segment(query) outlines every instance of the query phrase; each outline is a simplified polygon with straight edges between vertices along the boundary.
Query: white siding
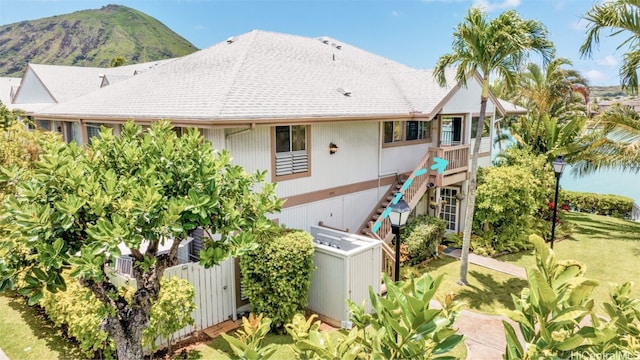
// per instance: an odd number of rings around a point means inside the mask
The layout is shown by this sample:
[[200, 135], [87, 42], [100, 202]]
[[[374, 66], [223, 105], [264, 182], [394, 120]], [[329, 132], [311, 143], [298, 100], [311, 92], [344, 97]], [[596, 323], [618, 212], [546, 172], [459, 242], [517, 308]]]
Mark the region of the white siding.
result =
[[295, 228], [309, 231], [310, 226], [317, 225], [321, 221], [326, 225], [342, 229], [349, 229], [349, 231], [355, 233], [366, 219], [383, 194], [388, 190], [389, 186], [385, 186], [368, 190], [323, 200], [311, 203], [283, 209], [280, 214], [275, 214], [272, 218], [278, 218], [280, 224], [291, 228]]
[[211, 142], [213, 148], [217, 150], [221, 150], [226, 148], [225, 140], [224, 131], [223, 129], [203, 129], [203, 137], [207, 140]]
[[55, 103], [55, 100], [32, 71], [28, 70], [22, 80], [21, 86], [17, 95], [13, 100], [13, 104], [45, 103]]
[[[476, 114], [480, 112], [480, 106], [481, 86], [477, 81], [474, 80], [467, 82], [467, 88], [460, 88], [455, 95], [446, 103], [441, 112], [445, 114], [463, 114], [472, 113]], [[495, 105], [490, 101], [488, 101], [486, 110], [487, 114], [495, 112]]]
[[423, 143], [421, 144], [392, 147], [382, 149], [381, 172], [382, 175], [395, 174], [413, 171], [418, 163], [423, 159], [432, 143]]

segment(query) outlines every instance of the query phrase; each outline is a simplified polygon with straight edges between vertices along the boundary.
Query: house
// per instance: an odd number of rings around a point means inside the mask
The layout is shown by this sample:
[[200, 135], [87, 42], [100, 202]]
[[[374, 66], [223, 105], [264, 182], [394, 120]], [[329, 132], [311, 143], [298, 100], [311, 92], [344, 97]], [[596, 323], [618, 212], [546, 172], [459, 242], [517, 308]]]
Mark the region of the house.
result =
[[[398, 178], [411, 172], [429, 154], [439, 154], [449, 159], [448, 174], [430, 177], [436, 186], [437, 198], [449, 199], [443, 211], [451, 231], [460, 231], [463, 225], [462, 203], [450, 199], [465, 186], [469, 149], [476, 136], [473, 131], [479, 110], [480, 83], [471, 79], [466, 88], [456, 85], [449, 72], [449, 88], [439, 88], [430, 71], [414, 69], [329, 38], [311, 38], [260, 31], [252, 31], [187, 56], [162, 62], [105, 69], [29, 64], [12, 102], [12, 107], [21, 108], [42, 127], [63, 132], [66, 140], [87, 143], [102, 125], [114, 128], [117, 134], [122, 123], [130, 119], [144, 125], [160, 119], [170, 119], [176, 127], [198, 127], [213, 146], [230, 150], [235, 162], [250, 171], [267, 170], [272, 180], [278, 183], [278, 195], [287, 199], [282, 213], [275, 215], [282, 224], [307, 230], [320, 222], [332, 227], [359, 230], [372, 210]], [[492, 122], [503, 115], [522, 113], [522, 109], [491, 97], [487, 115]], [[479, 165], [490, 165], [492, 127], [486, 126]]]
[[[60, 131], [67, 141], [88, 142], [101, 126], [112, 127], [117, 134], [123, 122], [133, 119], [144, 126], [161, 119], [168, 119], [178, 128], [196, 127], [216, 149], [228, 149], [236, 162], [248, 171], [266, 170], [271, 181], [278, 183], [277, 194], [286, 201], [281, 213], [272, 215], [273, 219], [292, 228], [307, 230], [316, 225], [362, 233], [381, 240], [389, 240], [391, 236], [388, 220], [381, 216], [393, 193], [399, 189], [417, 213], [443, 217], [450, 232], [460, 232], [464, 225], [465, 200], [462, 196], [468, 180], [470, 149], [477, 138], [482, 137], [480, 166], [490, 166], [494, 122], [503, 116], [523, 113], [527, 111], [492, 96], [487, 107], [487, 126], [482, 134], [474, 133], [480, 107], [481, 82], [471, 73], [466, 88], [455, 83], [453, 70], [447, 73], [449, 86], [441, 89], [430, 71], [414, 69], [328, 37], [311, 38], [263, 31], [251, 31], [187, 56], [145, 66], [140, 72], [135, 65], [114, 69], [78, 68], [30, 64], [13, 99], [13, 106], [23, 108], [31, 118], [44, 128]], [[449, 165], [442, 174], [429, 169], [435, 157], [446, 159]], [[394, 258], [387, 253], [387, 265]]]

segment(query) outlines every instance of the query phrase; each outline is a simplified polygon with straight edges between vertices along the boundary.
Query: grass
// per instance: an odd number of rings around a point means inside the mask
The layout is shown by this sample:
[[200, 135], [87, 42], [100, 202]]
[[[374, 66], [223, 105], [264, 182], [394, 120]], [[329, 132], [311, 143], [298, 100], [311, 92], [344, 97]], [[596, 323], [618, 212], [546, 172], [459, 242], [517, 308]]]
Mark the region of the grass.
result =
[[[586, 277], [600, 281], [600, 286], [594, 290], [592, 296], [598, 305], [609, 300], [609, 291], [612, 283], [622, 284], [623, 282], [637, 280], [631, 292], [635, 298], [640, 298], [640, 286], [638, 282], [640, 271], [640, 223], [597, 215], [570, 212], [563, 215], [563, 220], [571, 223], [574, 228], [574, 233], [570, 238], [554, 243], [554, 250], [557, 259], [563, 260], [568, 259], [576, 260], [585, 264], [587, 268]], [[532, 250], [503, 256], [498, 259], [506, 261], [528, 268], [536, 264]]]
[[403, 274], [417, 276], [427, 272], [434, 278], [442, 274], [443, 280], [436, 295], [443, 296], [451, 293], [455, 295], [455, 299], [466, 303], [465, 308], [482, 313], [496, 315], [507, 309], [514, 309], [511, 294], [518, 294], [527, 284], [526, 280], [520, 279], [509, 275], [472, 264], [469, 264], [467, 280], [470, 286], [462, 286], [456, 283], [459, 278], [460, 264], [458, 260], [448, 257], [443, 257], [416, 266], [407, 268]]
[[54, 325], [34, 308], [28, 306], [22, 297], [4, 294], [0, 296], [0, 347], [11, 360], [30, 359], [78, 359], [82, 356], [75, 344], [65, 339]]

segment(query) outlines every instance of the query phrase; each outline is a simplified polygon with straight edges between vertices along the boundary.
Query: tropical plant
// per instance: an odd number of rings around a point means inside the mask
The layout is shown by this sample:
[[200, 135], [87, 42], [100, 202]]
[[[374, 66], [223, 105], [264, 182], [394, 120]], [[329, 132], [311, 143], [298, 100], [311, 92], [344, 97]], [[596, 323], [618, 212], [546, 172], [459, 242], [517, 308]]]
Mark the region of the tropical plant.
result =
[[263, 346], [262, 342], [271, 329], [271, 320], [267, 317], [263, 317], [263, 314], [256, 316], [251, 312], [248, 317], [242, 317], [242, 328], [236, 331], [236, 338], [223, 333], [221, 335], [229, 344], [236, 357], [240, 359], [247, 359], [254, 360], [271, 358], [277, 350], [274, 344]]
[[499, 136], [497, 141], [502, 141], [507, 138], [515, 139], [519, 147], [525, 147], [535, 154], [544, 154], [550, 162], [561, 154], [566, 155], [575, 150], [572, 146], [575, 139], [580, 135], [587, 120], [588, 83], [576, 70], [563, 67], [572, 63], [564, 58], [554, 58], [544, 68], [533, 62], [527, 65], [527, 70], [519, 75], [517, 81], [517, 89], [509, 99], [519, 105], [526, 108], [530, 111], [525, 115], [510, 119], [507, 124], [509, 132]]
[[393, 282], [388, 276], [384, 275], [384, 281], [387, 288], [386, 298], [376, 294], [369, 288], [370, 297], [373, 314], [365, 312], [364, 306], [358, 305], [348, 300], [354, 326], [363, 331], [362, 337], [359, 343], [363, 346], [370, 359], [441, 359], [448, 358], [447, 353], [463, 340], [463, 336], [458, 334], [453, 327], [461, 306], [451, 295], [440, 301], [440, 308], [432, 308], [430, 302], [434, 297], [442, 280], [441, 276], [434, 279], [425, 272], [420, 278], [405, 281]]
[[[60, 273], [70, 265], [74, 266], [70, 276], [92, 291], [96, 298], [107, 307], [107, 315], [101, 326], [116, 343], [118, 357], [124, 359], [143, 359], [142, 332], [149, 322], [151, 306], [159, 296], [164, 269], [177, 263], [177, 248], [193, 229], [203, 227], [209, 235], [204, 238], [205, 246], [200, 254], [201, 264], [208, 267], [217, 264], [229, 256], [238, 256], [256, 246], [255, 235], [273, 226], [265, 214], [279, 211], [281, 202], [275, 193], [275, 185], [264, 182], [265, 173], [247, 174], [241, 167], [231, 164], [228, 152], [218, 152], [193, 129], [178, 137], [167, 121], [158, 121], [147, 132], [130, 122], [124, 125], [119, 138], [104, 127], [96, 139], [84, 149], [75, 144], [54, 143], [40, 155], [33, 169], [21, 172], [13, 168], [10, 172], [18, 177], [15, 194], [7, 199], [3, 222], [11, 227], [12, 238], [3, 238], [0, 244], [4, 255], [0, 261], [0, 290], [18, 287], [20, 292], [29, 297], [29, 303], [34, 304], [42, 297], [44, 288], [52, 292], [64, 290], [66, 285]], [[118, 293], [106, 274], [107, 264], [121, 256], [120, 248], [123, 244], [131, 251], [137, 287], [130, 301]], [[171, 245], [168, 253], [160, 254], [158, 246], [163, 243]], [[0, 178], [0, 184], [4, 185], [16, 179], [5, 175]], [[15, 248], [26, 249], [26, 256]], [[218, 240], [213, 241], [213, 234], [218, 234]]]
[[344, 359], [351, 360], [365, 356], [364, 348], [359, 342], [362, 338], [362, 330], [357, 328], [353, 328], [346, 334], [342, 331], [320, 331], [320, 321], [316, 321], [317, 317], [314, 313], [307, 320], [302, 314], [296, 314], [291, 322], [285, 326], [287, 331], [291, 336], [294, 342], [293, 351], [298, 355], [300, 359]]
[[[554, 45], [548, 38], [547, 29], [538, 21], [521, 19], [516, 11], [506, 11], [493, 20], [488, 19], [486, 13], [477, 8], [470, 8], [462, 23], [458, 25], [453, 35], [452, 52], [441, 56], [435, 66], [434, 73], [441, 87], [447, 84], [445, 69], [451, 66], [457, 65], [455, 80], [466, 86], [467, 77], [473, 77], [478, 73], [482, 80], [479, 119], [476, 133], [481, 134], [486, 114], [487, 102], [489, 97], [490, 75], [495, 74], [505, 81], [506, 86], [511, 87], [515, 84], [517, 72], [524, 63], [529, 52], [537, 52], [546, 64], [554, 55]], [[461, 259], [460, 283], [466, 285], [467, 281], [468, 256], [475, 205], [478, 160], [481, 138], [477, 138], [472, 152], [471, 165], [467, 192], [467, 202], [463, 243]]]
[[600, 42], [600, 35], [603, 30], [610, 30], [609, 37], [613, 37], [621, 34], [629, 36], [619, 44], [618, 49], [625, 48], [625, 52], [623, 58], [623, 63], [619, 71], [621, 81], [622, 89], [628, 91], [633, 94], [637, 94], [639, 85], [637, 72], [640, 65], [640, 23], [638, 20], [640, 17], [640, 3], [636, 0], [611, 0], [613, 1], [596, 2], [590, 10], [582, 18], [587, 21], [586, 31], [586, 39], [580, 47], [580, 52], [583, 57], [591, 57], [594, 51], [598, 46]]
[[[530, 238], [535, 248], [536, 266], [527, 269], [528, 287], [522, 290], [520, 296], [512, 295], [516, 309], [507, 312], [507, 316], [518, 324], [525, 346], [523, 347], [512, 325], [508, 321], [503, 321], [507, 340], [505, 359], [567, 359], [577, 353], [596, 354], [609, 351], [612, 347], [607, 345], [615, 341], [617, 334], [615, 323], [600, 322], [594, 312], [594, 300], [589, 296], [599, 282], [584, 277], [586, 270], [585, 266], [579, 262], [570, 260], [557, 261], [553, 252], [549, 249], [541, 238], [532, 234]], [[592, 326], [583, 324], [591, 317]]]
[[576, 140], [576, 155], [569, 154], [568, 160], [572, 163], [572, 171], [579, 175], [589, 174], [600, 169], [620, 169], [631, 171], [640, 172], [640, 115], [635, 110], [619, 105], [613, 105], [587, 123], [585, 134]]

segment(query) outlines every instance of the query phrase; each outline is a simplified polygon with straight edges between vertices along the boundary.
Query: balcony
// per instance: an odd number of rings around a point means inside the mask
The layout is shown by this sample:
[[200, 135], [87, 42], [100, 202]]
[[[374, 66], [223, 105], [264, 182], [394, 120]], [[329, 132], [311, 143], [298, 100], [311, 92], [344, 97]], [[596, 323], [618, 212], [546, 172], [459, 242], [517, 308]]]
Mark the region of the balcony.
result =
[[469, 143], [464, 145], [448, 146], [433, 148], [429, 148], [430, 158], [433, 159], [436, 157], [447, 160], [448, 164], [445, 170], [442, 174], [438, 174], [436, 170], [429, 170], [429, 175], [431, 179], [435, 178], [434, 184], [439, 187], [451, 185], [463, 181], [467, 179], [467, 174], [469, 166], [470, 152], [470, 147]]

